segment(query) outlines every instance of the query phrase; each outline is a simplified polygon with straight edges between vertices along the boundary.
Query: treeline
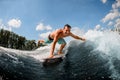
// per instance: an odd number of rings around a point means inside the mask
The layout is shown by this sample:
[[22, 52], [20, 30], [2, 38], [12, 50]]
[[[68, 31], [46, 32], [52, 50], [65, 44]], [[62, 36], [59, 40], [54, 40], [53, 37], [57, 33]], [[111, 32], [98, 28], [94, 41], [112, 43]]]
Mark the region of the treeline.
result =
[[9, 48], [17, 49], [24, 50], [32, 50], [37, 48], [38, 47], [35, 41], [36, 40], [28, 40], [24, 37], [22, 36], [18, 36], [20, 35], [16, 34], [13, 32], [7, 31], [9, 30], [0, 29], [0, 46], [6, 47]]

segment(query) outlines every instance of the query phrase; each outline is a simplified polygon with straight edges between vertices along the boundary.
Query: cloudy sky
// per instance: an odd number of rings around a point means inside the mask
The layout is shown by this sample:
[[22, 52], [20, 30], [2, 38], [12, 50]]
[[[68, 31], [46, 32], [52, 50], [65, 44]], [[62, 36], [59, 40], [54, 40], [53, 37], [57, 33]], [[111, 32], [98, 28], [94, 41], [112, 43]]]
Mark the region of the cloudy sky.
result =
[[120, 0], [0, 0], [0, 28], [3, 28], [14, 32], [22, 36], [24, 36], [28, 39], [33, 39], [37, 40], [46, 38], [47, 35], [52, 31], [58, 28], [62, 28], [65, 24], [70, 24], [72, 27], [72, 32], [76, 34], [81, 35], [83, 30], [84, 32], [90, 29], [103, 29], [112, 28], [120, 26]]

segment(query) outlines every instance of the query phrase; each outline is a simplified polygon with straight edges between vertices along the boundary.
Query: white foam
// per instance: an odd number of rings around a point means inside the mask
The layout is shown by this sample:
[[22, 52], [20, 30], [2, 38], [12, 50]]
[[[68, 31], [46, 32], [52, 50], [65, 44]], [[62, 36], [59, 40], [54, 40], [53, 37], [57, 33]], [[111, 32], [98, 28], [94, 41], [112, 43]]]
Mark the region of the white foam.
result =
[[[41, 47], [33, 51], [27, 51], [27, 50], [16, 50], [16, 49], [4, 48], [4, 47], [0, 47], [0, 49], [4, 50], [8, 56], [17, 60], [17, 57], [14, 56], [12, 55], [11, 54], [16, 54], [16, 55], [23, 56], [23, 57], [26, 57], [29, 56], [35, 58], [36, 60], [43, 61], [44, 58], [47, 58], [50, 54], [51, 45], [45, 46], [44, 47]], [[57, 53], [58, 50], [60, 46], [59, 44], [56, 44], [55, 50], [54, 53]], [[10, 52], [11, 54], [9, 54]], [[12, 53], [11, 53], [12, 52]]]
[[96, 48], [93, 50], [98, 50], [106, 54], [107, 55], [113, 56], [118, 58], [120, 61], [120, 50], [119, 52], [120, 46], [120, 35], [118, 33], [111, 31], [103, 31], [105, 32], [101, 31], [89, 30], [84, 36], [89, 40], [93, 42], [95, 45], [92, 45]]
[[[109, 60], [107, 64], [108, 66], [109, 64], [109, 70], [112, 72], [111, 77], [114, 78], [120, 79], [119, 75], [120, 77], [120, 75], [115, 68], [114, 62], [114, 58], [115, 58], [119, 60], [120, 60], [120, 36], [117, 32], [109, 31], [103, 31], [89, 30], [85, 35], [86, 38], [94, 43], [94, 44], [91, 45], [95, 48], [94, 49], [93, 51], [100, 51], [101, 53], [99, 54], [103, 57], [108, 59]], [[104, 56], [103, 53], [108, 56], [109, 57]]]

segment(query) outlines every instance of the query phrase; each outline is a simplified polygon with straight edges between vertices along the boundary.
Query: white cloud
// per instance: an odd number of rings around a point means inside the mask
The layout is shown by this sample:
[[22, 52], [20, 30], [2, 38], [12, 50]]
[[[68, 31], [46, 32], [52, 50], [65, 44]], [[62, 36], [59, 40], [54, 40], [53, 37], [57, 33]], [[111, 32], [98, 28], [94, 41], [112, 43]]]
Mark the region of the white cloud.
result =
[[[115, 0], [117, 1], [113, 4], [112, 5], [113, 10], [117, 10], [116, 9], [120, 10], [120, 0]], [[119, 27], [120, 29], [120, 11], [119, 13], [119, 17], [114, 20], [115, 22], [115, 23], [114, 27], [118, 29]]]
[[2, 23], [2, 19], [0, 19], [0, 23]]
[[17, 19], [12, 19], [8, 21], [8, 25], [11, 27], [15, 28], [19, 28], [21, 25], [21, 20]]
[[71, 31], [72, 33], [78, 35], [79, 36], [83, 35], [83, 31], [78, 27], [73, 27]]
[[115, 9], [120, 7], [120, 0], [116, 0], [116, 1], [113, 5], [112, 3], [112, 8]]
[[42, 23], [41, 22], [38, 26], [37, 24], [36, 30], [44, 30], [44, 27]]
[[46, 30], [52, 30], [52, 28], [49, 24], [47, 27], [46, 25]]
[[115, 26], [116, 28], [120, 28], [120, 19], [117, 19], [116, 22]]
[[108, 26], [112, 26], [113, 24], [113, 22], [111, 20], [108, 24]]
[[119, 13], [120, 7], [120, 0], [115, 0], [115, 1], [112, 5], [112, 9], [101, 21], [104, 23], [108, 21], [109, 21], [108, 26], [110, 26], [114, 24], [116, 23], [111, 22], [111, 20], [115, 22], [115, 20], [119, 18], [120, 16], [120, 11]]
[[100, 0], [103, 2], [101, 3], [106, 3], [108, 1], [106, 0]]
[[95, 26], [95, 30], [99, 30], [101, 27], [99, 24]]
[[2, 21], [2, 19], [0, 19], [0, 29], [2, 29], [6, 30], [11, 31], [11, 28], [9, 27], [4, 25]]
[[120, 16], [120, 14], [118, 10], [116, 9], [117, 10], [113, 10], [105, 16], [102, 20], [103, 23], [108, 22], [106, 21], [112, 20]]
[[0, 24], [0, 29], [2, 29], [6, 30], [11, 31], [11, 28], [4, 25], [5, 24]]
[[40, 39], [46, 39], [51, 32], [50, 31], [48, 32], [39, 34]]
[[45, 26], [43, 23], [39, 23], [36, 28], [37, 32], [39, 30], [52, 30], [52, 27], [49, 25]]
[[2, 19], [0, 19], [0, 29], [4, 28], [4, 24], [2, 23]]

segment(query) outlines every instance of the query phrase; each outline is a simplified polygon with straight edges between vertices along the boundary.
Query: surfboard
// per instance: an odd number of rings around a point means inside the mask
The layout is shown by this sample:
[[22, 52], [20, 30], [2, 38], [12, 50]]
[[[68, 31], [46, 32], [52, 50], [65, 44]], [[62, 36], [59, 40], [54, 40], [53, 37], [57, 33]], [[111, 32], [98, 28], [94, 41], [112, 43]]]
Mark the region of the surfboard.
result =
[[43, 66], [53, 65], [61, 62], [61, 60], [62, 62], [65, 56], [65, 54], [58, 54], [60, 55], [56, 55], [52, 58], [45, 58], [43, 62]]

